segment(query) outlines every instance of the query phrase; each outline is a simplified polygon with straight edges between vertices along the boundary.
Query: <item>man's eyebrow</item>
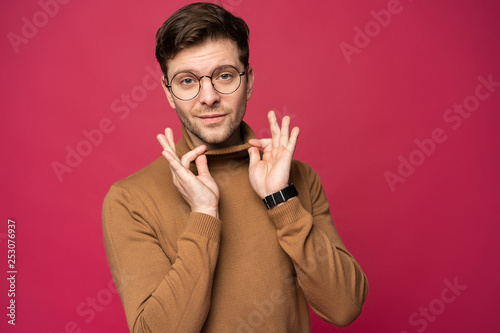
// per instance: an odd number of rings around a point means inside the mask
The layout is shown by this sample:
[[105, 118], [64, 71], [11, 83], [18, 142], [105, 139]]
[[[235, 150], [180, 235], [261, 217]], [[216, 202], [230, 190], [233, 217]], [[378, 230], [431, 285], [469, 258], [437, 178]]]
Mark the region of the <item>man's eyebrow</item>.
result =
[[175, 75], [182, 72], [189, 72], [196, 73], [196, 70], [192, 69], [193, 68], [185, 67], [187, 68], [182, 68], [175, 72], [174, 75]]
[[232, 66], [236, 68], [238, 68], [237, 65], [236, 65], [229, 63], [224, 63], [219, 65], [218, 65], [210, 70], [208, 74], [200, 74], [200, 72], [194, 69], [187, 67], [182, 67], [173, 74], [173, 76], [174, 76], [180, 73], [186, 72], [190, 72], [198, 76], [205, 75], [210, 75], [216, 69], [220, 67], [228, 66]]

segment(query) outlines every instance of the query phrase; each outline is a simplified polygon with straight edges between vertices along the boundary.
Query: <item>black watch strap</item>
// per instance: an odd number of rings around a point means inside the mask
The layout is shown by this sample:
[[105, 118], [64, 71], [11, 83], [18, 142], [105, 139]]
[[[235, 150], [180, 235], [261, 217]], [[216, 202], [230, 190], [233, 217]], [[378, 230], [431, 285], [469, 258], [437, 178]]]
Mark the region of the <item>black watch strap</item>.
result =
[[268, 209], [273, 207], [290, 199], [298, 195], [298, 193], [293, 183], [288, 186], [282, 190], [267, 196], [263, 199], [263, 200], [266, 205]]

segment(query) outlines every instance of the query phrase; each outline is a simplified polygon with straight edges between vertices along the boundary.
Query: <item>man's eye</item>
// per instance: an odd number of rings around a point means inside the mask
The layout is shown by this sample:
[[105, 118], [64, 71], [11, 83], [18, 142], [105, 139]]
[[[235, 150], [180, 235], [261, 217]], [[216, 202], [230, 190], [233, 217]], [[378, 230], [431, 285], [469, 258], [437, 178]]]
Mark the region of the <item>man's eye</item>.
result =
[[179, 82], [183, 85], [190, 85], [194, 83], [194, 80], [191, 78], [187, 78], [183, 79]]
[[232, 74], [228, 73], [224, 73], [224, 74], [219, 75], [218, 79], [222, 81], [227, 81], [232, 79], [233, 78]]

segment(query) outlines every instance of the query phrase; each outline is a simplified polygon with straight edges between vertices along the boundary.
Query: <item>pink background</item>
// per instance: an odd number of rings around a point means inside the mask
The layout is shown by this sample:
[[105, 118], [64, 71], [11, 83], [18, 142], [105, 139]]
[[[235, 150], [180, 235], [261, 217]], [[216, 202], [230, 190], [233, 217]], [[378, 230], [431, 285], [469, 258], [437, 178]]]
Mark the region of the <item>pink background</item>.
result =
[[[312, 315], [313, 332], [497, 332], [499, 247], [500, 87], [480, 87], [479, 76], [500, 83], [499, 2], [491, 0], [430, 1], [426, 0], [339, 1], [305, 1], [223, 0], [226, 7], [246, 20], [251, 29], [251, 63], [256, 71], [256, 85], [245, 118], [259, 136], [268, 134], [265, 113], [272, 108], [281, 117], [287, 113], [302, 130], [295, 158], [308, 162], [320, 175], [330, 201], [333, 220], [344, 241], [369, 277], [370, 291], [361, 317], [348, 328], [335, 328]], [[7, 275], [7, 218], [17, 221], [17, 245], [16, 326], [7, 325], [7, 279], [1, 278], [0, 332], [127, 332], [121, 300], [109, 284], [111, 277], [104, 251], [101, 228], [101, 203], [111, 184], [155, 160], [161, 153], [155, 136], [167, 126], [179, 127], [179, 121], [164, 97], [154, 55], [154, 34], [164, 20], [187, 1], [63, 1], [56, 8], [53, 0], [46, 0], [49, 16], [38, 1], [4, 0], [0, 8], [1, 50], [1, 209], [0, 244], [3, 275]], [[460, 116], [447, 110], [465, 102], [469, 110]], [[68, 148], [86, 155], [67, 164]], [[390, 7], [391, 19], [381, 13], [382, 27], [373, 16]], [[464, 286], [453, 294], [444, 280]], [[402, 160], [412, 160], [416, 167], [400, 166]], [[58, 177], [53, 165], [67, 165]], [[345, 55], [341, 48], [351, 44], [351, 53]], [[94, 133], [94, 143], [90, 143], [84, 133]], [[430, 307], [428, 319], [418, 311]], [[100, 124], [107, 133], [96, 134]], [[121, 100], [131, 95], [129, 104]]]

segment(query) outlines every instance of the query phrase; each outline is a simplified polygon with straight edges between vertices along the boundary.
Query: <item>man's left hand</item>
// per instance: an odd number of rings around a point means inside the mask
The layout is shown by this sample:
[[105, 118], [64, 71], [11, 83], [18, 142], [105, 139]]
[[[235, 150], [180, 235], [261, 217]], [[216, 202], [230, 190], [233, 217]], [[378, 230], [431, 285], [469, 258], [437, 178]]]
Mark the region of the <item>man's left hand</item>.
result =
[[[258, 139], [252, 139], [248, 142], [254, 147], [248, 149], [250, 158], [249, 167], [249, 176], [251, 184], [256, 193], [263, 199], [267, 196], [283, 189], [289, 185], [289, 177], [291, 164], [299, 133], [299, 128], [295, 126], [289, 134], [290, 120], [289, 116], [283, 117], [281, 128], [279, 126], [274, 111], [269, 111], [268, 116], [272, 138]], [[263, 149], [263, 153], [262, 160], [259, 152], [259, 148]]]

